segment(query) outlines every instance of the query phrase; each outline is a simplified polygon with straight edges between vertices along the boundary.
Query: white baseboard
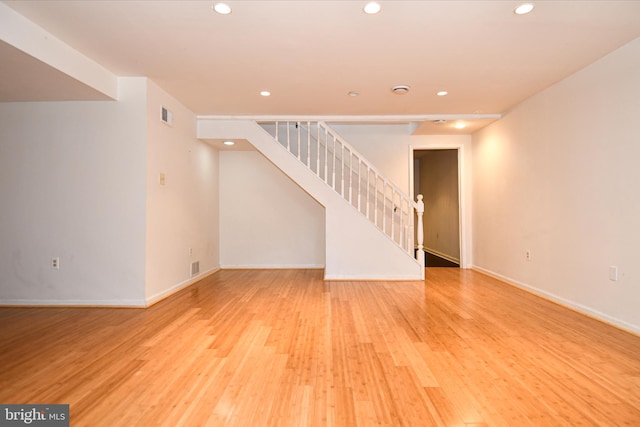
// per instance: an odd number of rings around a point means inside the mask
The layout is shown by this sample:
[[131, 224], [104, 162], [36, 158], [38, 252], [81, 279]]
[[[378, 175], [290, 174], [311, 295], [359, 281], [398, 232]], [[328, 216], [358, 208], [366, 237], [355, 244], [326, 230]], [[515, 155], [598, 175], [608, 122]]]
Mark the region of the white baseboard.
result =
[[146, 301], [145, 306], [148, 307], [191, 285], [207, 277], [208, 276], [220, 271], [221, 267], [215, 267], [187, 280], [176, 285], [166, 290], [147, 298]]
[[159, 293], [145, 299], [125, 300], [38, 300], [16, 299], [10, 299], [0, 300], [0, 306], [38, 307], [58, 307], [62, 306], [71, 307], [91, 307], [134, 308], [146, 308], [190, 285], [220, 270], [220, 268], [216, 267], [187, 280]]
[[321, 269], [326, 267], [322, 264], [288, 264], [266, 265], [248, 265], [244, 264], [240, 265], [228, 264], [224, 264], [226, 265], [221, 265], [220, 269]]
[[[407, 281], [424, 280], [424, 278], [407, 275], [379, 276], [372, 277], [361, 275], [325, 275], [323, 280], [346, 281]], [[281, 264], [277, 265], [224, 265], [220, 268], [229, 270], [238, 269], [246, 269], [248, 270], [255, 269], [325, 269], [325, 265], [316, 264], [304, 265], [297, 264], [293, 265], [286, 265]]]
[[325, 275], [324, 280], [343, 281], [415, 281], [420, 281], [425, 280], [418, 276], [400, 276], [402, 275], [394, 276], [377, 276], [373, 277], [350, 275]]
[[135, 308], [144, 308], [146, 304], [144, 299], [137, 299], [131, 300], [127, 299], [123, 300], [76, 300], [72, 299], [66, 300], [41, 300], [19, 299], [5, 299], [0, 301], [0, 306], [34, 307], [92, 307]]
[[497, 279], [508, 284], [519, 288], [565, 307], [603, 322], [636, 335], [640, 335], [640, 326], [631, 324], [580, 304], [558, 296], [554, 294], [526, 284], [478, 266], [472, 266], [472, 269], [489, 276]]

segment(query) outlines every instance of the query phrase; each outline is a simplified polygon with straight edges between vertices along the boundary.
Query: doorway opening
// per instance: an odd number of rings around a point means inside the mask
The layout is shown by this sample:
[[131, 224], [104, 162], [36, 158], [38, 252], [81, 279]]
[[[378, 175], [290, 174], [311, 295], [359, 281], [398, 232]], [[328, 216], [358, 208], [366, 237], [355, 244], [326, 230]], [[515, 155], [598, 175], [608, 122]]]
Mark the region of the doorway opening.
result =
[[425, 267], [460, 267], [461, 252], [460, 247], [460, 221], [459, 160], [458, 149], [415, 149], [413, 153], [413, 181], [414, 195], [420, 194], [424, 195], [425, 210], [423, 218], [425, 261]]

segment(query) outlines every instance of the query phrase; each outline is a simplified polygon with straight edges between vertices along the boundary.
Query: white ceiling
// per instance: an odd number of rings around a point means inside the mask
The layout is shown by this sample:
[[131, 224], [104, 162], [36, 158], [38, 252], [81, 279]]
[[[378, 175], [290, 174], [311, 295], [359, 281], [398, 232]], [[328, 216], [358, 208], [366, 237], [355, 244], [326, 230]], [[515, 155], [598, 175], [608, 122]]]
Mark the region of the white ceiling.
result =
[[[148, 76], [198, 115], [422, 115], [426, 116], [449, 115], [500, 114], [535, 93], [568, 76], [629, 41], [640, 36], [640, 1], [534, 1], [536, 8], [530, 15], [518, 16], [512, 12], [518, 1], [381, 1], [382, 11], [376, 15], [365, 15], [361, 10], [366, 1], [270, 1], [228, 0], [234, 11], [225, 17], [212, 11], [213, 1], [5, 1], [7, 5], [80, 52], [120, 76]], [[0, 101], [33, 100], [41, 90], [45, 100], [76, 93], [79, 82], [62, 78], [29, 58], [17, 58], [11, 47], [0, 43], [0, 78], [6, 82], [0, 88]], [[402, 96], [391, 94], [390, 87], [401, 84], [411, 86], [411, 92]], [[260, 90], [272, 91], [272, 97], [260, 97]], [[449, 96], [437, 97], [438, 90], [448, 90]], [[352, 89], [361, 93], [358, 97], [347, 96]], [[72, 85], [69, 92], [59, 91], [65, 84]], [[419, 133], [430, 133], [431, 123]], [[18, 77], [22, 80], [20, 85], [11, 83]], [[449, 133], [439, 126], [439, 133]]]

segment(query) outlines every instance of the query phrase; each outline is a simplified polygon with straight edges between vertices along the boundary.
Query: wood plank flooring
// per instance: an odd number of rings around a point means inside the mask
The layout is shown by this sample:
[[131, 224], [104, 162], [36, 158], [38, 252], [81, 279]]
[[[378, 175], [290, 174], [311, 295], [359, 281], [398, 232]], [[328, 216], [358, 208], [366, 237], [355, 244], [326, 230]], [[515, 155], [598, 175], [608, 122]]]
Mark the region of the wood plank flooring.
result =
[[472, 271], [431, 267], [424, 282], [323, 282], [321, 270], [223, 270], [147, 309], [69, 308], [0, 308], [0, 403], [70, 403], [71, 426], [506, 426], [640, 425], [640, 337], [619, 330]]

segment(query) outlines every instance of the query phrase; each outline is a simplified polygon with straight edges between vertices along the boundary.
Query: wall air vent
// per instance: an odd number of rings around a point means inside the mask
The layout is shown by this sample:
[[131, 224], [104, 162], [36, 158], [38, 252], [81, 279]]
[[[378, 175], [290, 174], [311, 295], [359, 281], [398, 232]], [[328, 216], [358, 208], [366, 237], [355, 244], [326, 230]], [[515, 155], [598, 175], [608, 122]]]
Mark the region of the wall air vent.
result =
[[173, 124], [173, 117], [172, 112], [163, 106], [161, 108], [161, 121], [166, 124], [170, 126], [174, 125]]
[[199, 261], [196, 261], [191, 263], [191, 277], [195, 276], [199, 274]]

